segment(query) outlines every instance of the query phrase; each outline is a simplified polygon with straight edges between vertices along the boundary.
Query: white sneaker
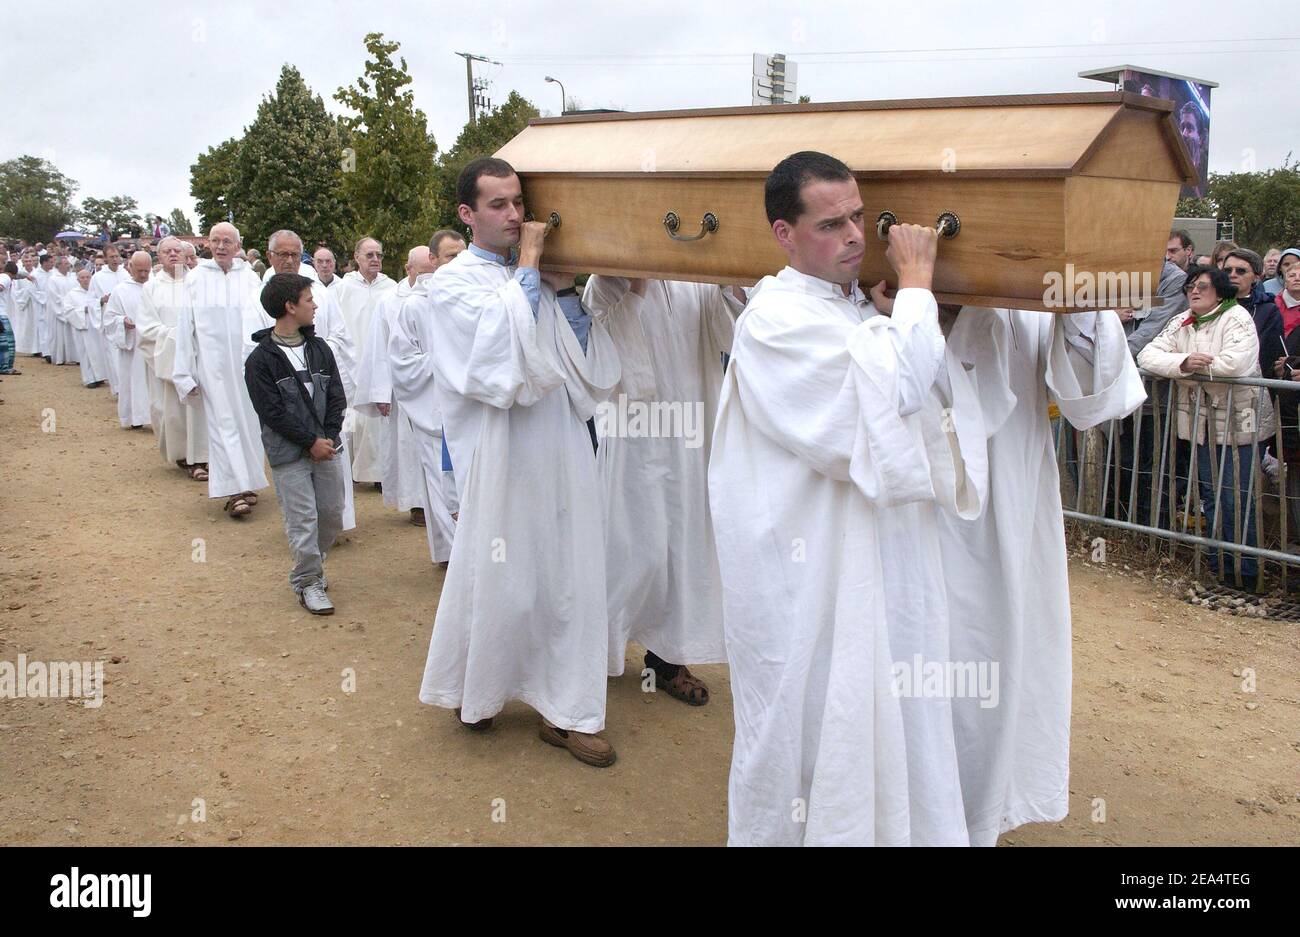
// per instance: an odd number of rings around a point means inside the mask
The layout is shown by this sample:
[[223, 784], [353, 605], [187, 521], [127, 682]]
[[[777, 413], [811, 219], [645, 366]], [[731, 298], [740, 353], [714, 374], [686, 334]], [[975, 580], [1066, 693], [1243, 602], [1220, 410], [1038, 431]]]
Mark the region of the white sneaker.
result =
[[319, 581], [306, 587], [299, 595], [301, 605], [314, 615], [332, 615], [335, 611], [334, 607], [326, 595], [321, 583]]

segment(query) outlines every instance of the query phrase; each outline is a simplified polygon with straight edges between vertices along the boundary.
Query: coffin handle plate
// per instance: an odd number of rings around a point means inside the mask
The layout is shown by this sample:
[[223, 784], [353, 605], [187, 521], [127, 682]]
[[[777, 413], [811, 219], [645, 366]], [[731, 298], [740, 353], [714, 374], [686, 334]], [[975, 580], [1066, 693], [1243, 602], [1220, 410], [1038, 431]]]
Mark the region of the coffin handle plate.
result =
[[677, 233], [680, 226], [680, 219], [676, 212], [670, 211], [665, 215], [662, 223], [670, 237], [677, 241], [694, 241], [702, 239], [708, 234], [717, 231], [719, 224], [717, 216], [712, 212], [707, 212], [703, 215], [698, 233], [691, 235], [682, 235]]
[[[951, 211], [945, 211], [938, 216], [935, 226], [938, 236], [945, 239], [954, 239], [961, 230], [961, 222], [957, 214]], [[877, 219], [876, 232], [879, 239], [887, 242], [889, 228], [898, 222], [897, 216], [892, 212], [887, 210], [881, 212]]]

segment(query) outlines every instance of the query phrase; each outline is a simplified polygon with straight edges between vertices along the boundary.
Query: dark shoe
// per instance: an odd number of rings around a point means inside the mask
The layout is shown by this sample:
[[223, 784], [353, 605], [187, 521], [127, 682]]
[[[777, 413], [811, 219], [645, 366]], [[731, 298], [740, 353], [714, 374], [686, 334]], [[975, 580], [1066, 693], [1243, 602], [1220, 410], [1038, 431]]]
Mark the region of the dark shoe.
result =
[[423, 508], [412, 508], [410, 511], [410, 523], [415, 526], [424, 527], [426, 526], [425, 514]]
[[551, 724], [544, 717], [538, 733], [542, 740], [554, 746], [566, 748], [574, 758], [586, 764], [596, 767], [608, 767], [616, 762], [616, 754], [610, 743], [596, 735], [561, 729]]
[[461, 708], [456, 708], [455, 713], [462, 726], [472, 731], [478, 732], [482, 732], [491, 728], [493, 721], [493, 716], [470, 724], [460, 719], [461, 715]]

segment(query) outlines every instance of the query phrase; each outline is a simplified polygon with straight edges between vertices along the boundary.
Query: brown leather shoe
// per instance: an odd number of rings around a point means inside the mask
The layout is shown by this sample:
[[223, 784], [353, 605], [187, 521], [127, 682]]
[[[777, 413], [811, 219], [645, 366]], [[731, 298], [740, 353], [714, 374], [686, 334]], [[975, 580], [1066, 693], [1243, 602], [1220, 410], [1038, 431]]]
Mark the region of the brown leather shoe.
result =
[[573, 757], [586, 764], [596, 767], [608, 767], [616, 762], [616, 753], [608, 741], [596, 735], [561, 729], [553, 725], [543, 718], [539, 731], [541, 739], [551, 745], [566, 748]]
[[409, 513], [410, 523], [415, 526], [424, 527], [426, 526], [425, 514], [423, 508], [412, 508]]
[[466, 729], [477, 732], [482, 732], [491, 728], [493, 721], [493, 716], [471, 723], [461, 720], [461, 708], [456, 708], [455, 713], [457, 718]]

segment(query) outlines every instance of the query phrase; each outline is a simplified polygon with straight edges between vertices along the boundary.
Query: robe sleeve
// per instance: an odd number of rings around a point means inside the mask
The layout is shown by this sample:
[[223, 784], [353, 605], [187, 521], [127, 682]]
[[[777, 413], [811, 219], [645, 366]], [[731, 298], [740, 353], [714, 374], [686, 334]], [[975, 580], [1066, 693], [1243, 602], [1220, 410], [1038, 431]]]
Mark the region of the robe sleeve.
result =
[[1146, 399], [1145, 387], [1131, 356], [1129, 342], [1118, 316], [1112, 309], [1103, 311], [1053, 315], [1045, 368], [1045, 380], [1062, 414], [1079, 430], [1085, 430], [1113, 419], [1120, 419], [1134, 412]]
[[442, 436], [442, 420], [436, 401], [436, 387], [437, 381], [432, 358], [426, 351], [427, 339], [421, 327], [421, 319], [427, 319], [427, 301], [419, 297], [412, 297], [405, 302], [395, 319], [389, 337], [388, 353], [391, 369], [393, 395], [418, 432], [432, 436]]
[[175, 331], [175, 351], [171, 379], [182, 402], [187, 403], [197, 402], [198, 395], [190, 397], [190, 393], [199, 387], [197, 379], [198, 372], [197, 345], [192, 307], [187, 301], [178, 311], [177, 324]]
[[594, 323], [599, 322], [606, 329], [617, 351], [621, 364], [620, 390], [631, 400], [649, 401], [657, 398], [657, 379], [651, 357], [650, 348], [641, 320], [646, 300], [632, 291], [627, 279], [597, 275], [590, 278], [583, 293], [583, 302], [591, 310]]
[[[136, 312], [137, 340], [139, 349], [152, 359], [157, 359], [170, 330], [163, 323], [150, 289], [145, 289], [142, 294], [140, 303]], [[164, 377], [155, 364], [155, 373], [159, 378]]]
[[330, 347], [335, 359], [335, 363], [347, 400], [352, 401], [356, 395], [356, 382], [357, 358], [354, 340], [349, 330], [337, 295], [327, 289], [325, 293], [327, 297], [329, 330], [327, 335], [322, 336]]
[[767, 437], [819, 473], [840, 481], [851, 481], [869, 501], [890, 505], [934, 498], [927, 456], [904, 422], [905, 411], [914, 413], [923, 403], [905, 399], [904, 383], [925, 387], [927, 398], [943, 358], [926, 346], [909, 341], [912, 328], [925, 328], [925, 317], [939, 336], [935, 301], [927, 290], [904, 290], [899, 293], [892, 318], [876, 315], [854, 324], [834, 310], [825, 311], [809, 308], [804, 297], [769, 287], [752, 297], [733, 351], [732, 368], [740, 404], [747, 420]]
[[360, 374], [352, 401], [353, 408], [364, 415], [380, 417], [376, 404], [389, 404], [393, 402], [393, 391], [388, 353], [388, 344], [390, 323], [388, 313], [388, 299], [378, 304], [371, 318], [369, 333], [361, 359]]
[[707, 343], [707, 351], [720, 360], [721, 355], [730, 353], [734, 339], [735, 320], [743, 309], [743, 305], [730, 295], [726, 287], [708, 284], [698, 284], [697, 291], [701, 318], [700, 325], [702, 341]]
[[515, 405], [530, 406], [566, 380], [552, 350], [538, 343], [538, 325], [531, 305], [519, 281], [512, 277], [497, 285], [486, 281], [474, 264], [443, 267], [430, 282], [435, 366], [451, 391], [469, 399], [505, 410]]
[[102, 327], [105, 338], [115, 347], [124, 351], [132, 349], [135, 343], [135, 330], [128, 330], [125, 326], [126, 313], [121, 301], [121, 295], [119, 291], [111, 294], [108, 302], [104, 308], [103, 322]]

